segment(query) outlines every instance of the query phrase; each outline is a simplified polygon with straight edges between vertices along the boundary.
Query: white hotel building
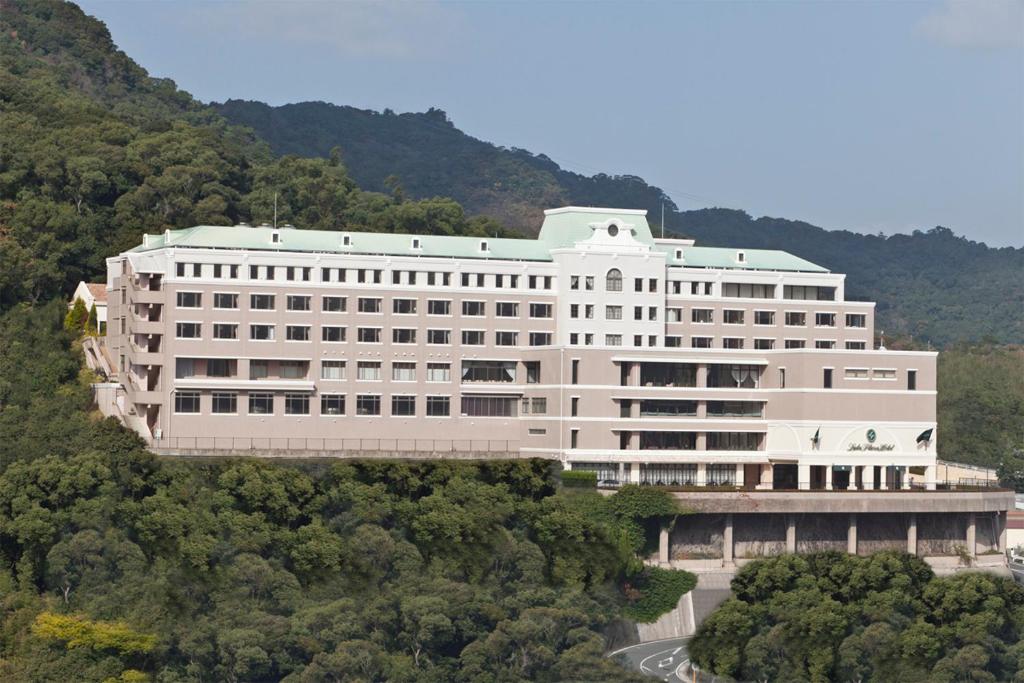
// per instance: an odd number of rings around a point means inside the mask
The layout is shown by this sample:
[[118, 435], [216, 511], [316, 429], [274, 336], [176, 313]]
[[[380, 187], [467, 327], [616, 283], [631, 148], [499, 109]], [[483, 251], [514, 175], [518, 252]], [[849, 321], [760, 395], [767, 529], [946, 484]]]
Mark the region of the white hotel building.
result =
[[785, 252], [701, 247], [688, 240], [654, 239], [643, 211], [568, 207], [548, 211], [537, 239], [508, 239], [296, 230], [289, 227], [203, 226], [146, 236], [140, 246], [109, 259], [107, 350], [117, 368], [121, 404], [131, 423], [157, 452], [382, 457], [540, 457], [556, 459], [573, 469], [595, 470], [601, 481], [772, 489], [889, 489], [910, 487], [909, 467], [924, 487], [935, 487], [936, 353], [874, 349], [874, 303], [846, 300], [843, 276]]

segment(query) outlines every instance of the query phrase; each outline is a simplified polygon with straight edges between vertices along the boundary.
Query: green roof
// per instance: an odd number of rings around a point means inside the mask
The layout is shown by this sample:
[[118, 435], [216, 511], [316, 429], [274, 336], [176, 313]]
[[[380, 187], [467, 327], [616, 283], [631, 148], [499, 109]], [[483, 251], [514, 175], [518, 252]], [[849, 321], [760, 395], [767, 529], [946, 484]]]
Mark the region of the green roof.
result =
[[[750, 250], [675, 245], [655, 242], [643, 211], [568, 207], [545, 212], [545, 218], [538, 239], [520, 239], [312, 230], [285, 228], [234, 226], [198, 226], [144, 237], [144, 243], [130, 251], [142, 252], [168, 247], [259, 250], [289, 252], [308, 252], [373, 255], [400, 255], [451, 258], [532, 261], [552, 261], [550, 250], [570, 246], [591, 236], [591, 223], [604, 223], [613, 219], [633, 227], [633, 238], [666, 255], [668, 265], [702, 268], [814, 272], [828, 272], [826, 269], [783, 251], [754, 249]], [[744, 263], [737, 262], [737, 251], [745, 252]], [[675, 260], [675, 249], [682, 249], [682, 261]], [[420, 248], [415, 250], [412, 245], [414, 238], [419, 240]], [[350, 245], [344, 246], [344, 236], [350, 236]], [[279, 242], [272, 241], [274, 233], [279, 234]], [[484, 241], [488, 251], [479, 249]]]

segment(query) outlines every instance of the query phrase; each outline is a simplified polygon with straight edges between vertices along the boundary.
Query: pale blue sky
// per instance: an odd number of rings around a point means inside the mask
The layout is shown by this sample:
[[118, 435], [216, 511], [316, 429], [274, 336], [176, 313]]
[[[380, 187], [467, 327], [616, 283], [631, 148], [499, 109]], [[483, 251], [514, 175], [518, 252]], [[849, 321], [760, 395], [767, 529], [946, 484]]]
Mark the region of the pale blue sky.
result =
[[244, 98], [279, 104], [315, 99], [365, 108], [422, 111], [434, 105], [447, 111], [457, 127], [483, 140], [545, 153], [572, 171], [636, 174], [665, 189], [683, 209], [719, 204], [763, 215], [806, 220], [827, 228], [893, 233], [942, 224], [968, 237], [1001, 246], [1024, 244], [1024, 0], [953, 2], [558, 2], [367, 3], [297, 2], [124, 2], [85, 0], [82, 7], [108, 24], [116, 43], [154, 75], [169, 78], [204, 101]]

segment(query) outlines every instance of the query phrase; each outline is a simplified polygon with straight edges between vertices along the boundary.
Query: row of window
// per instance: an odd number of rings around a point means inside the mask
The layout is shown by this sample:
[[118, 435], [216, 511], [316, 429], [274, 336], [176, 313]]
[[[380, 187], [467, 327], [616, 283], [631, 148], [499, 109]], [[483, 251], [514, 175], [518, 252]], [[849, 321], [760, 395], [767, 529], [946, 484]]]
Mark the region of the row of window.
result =
[[[722, 296], [733, 298], [750, 298], [771, 299], [775, 298], [776, 286], [772, 284], [738, 283], [722, 283]], [[786, 285], [783, 290], [785, 299], [800, 300], [835, 300], [835, 287], [799, 286]], [[668, 285], [671, 294], [679, 295], [684, 293], [684, 288], [692, 295], [711, 296], [713, 283], [708, 281], [670, 281]], [[570, 275], [570, 290], [594, 291], [595, 287], [595, 275]], [[605, 292], [621, 292], [623, 288], [623, 275], [619, 269], [613, 267], [605, 276]], [[634, 277], [633, 282], [633, 291], [638, 293], [643, 292], [654, 293], [658, 291], [659, 278], [648, 278]]]
[[[844, 368], [844, 378], [850, 380], [868, 380], [866, 379], [893, 381], [897, 381], [897, 371], [892, 369]], [[906, 390], [911, 391], [917, 391], [917, 370], [909, 368], [906, 372]], [[824, 367], [822, 375], [823, 379], [822, 386], [827, 389], [833, 388], [833, 381], [834, 369]], [[782, 369], [781, 380], [784, 387], [784, 369]]]
[[[461, 366], [461, 382], [515, 382], [517, 361], [497, 361], [463, 360]], [[204, 363], [206, 377], [237, 377], [237, 359], [199, 359], [178, 357], [176, 361], [175, 378], [182, 379], [199, 376], [197, 366]], [[276, 377], [283, 379], [306, 379], [309, 373], [309, 361], [283, 361], [276, 361]], [[325, 359], [321, 361], [320, 379], [325, 380], [346, 380], [347, 360]], [[391, 381], [417, 382], [417, 363], [412, 361], [392, 361], [391, 366]], [[361, 381], [382, 381], [383, 361], [357, 361], [357, 379]], [[430, 382], [451, 382], [451, 362], [427, 362], [425, 381]], [[249, 379], [254, 380], [266, 379], [271, 377], [271, 361], [267, 359], [250, 359], [249, 364]], [[530, 384], [540, 383], [540, 361], [524, 361], [526, 382]]]
[[[249, 309], [255, 311], [276, 311], [276, 294], [251, 294]], [[176, 300], [177, 308], [196, 309], [202, 308], [202, 292], [178, 291]], [[312, 295], [286, 295], [286, 310], [292, 312], [311, 312]], [[392, 303], [392, 313], [404, 315], [416, 315], [419, 309], [419, 300], [411, 298], [393, 298]], [[239, 310], [238, 294], [217, 292], [213, 294], [213, 308], [219, 310]], [[347, 296], [322, 296], [321, 311], [331, 313], [347, 313]], [[383, 313], [383, 299], [376, 297], [358, 297], [357, 309], [358, 313], [378, 314]], [[466, 300], [461, 303], [462, 316], [482, 317], [487, 315], [487, 301]], [[426, 302], [427, 315], [452, 316], [452, 300], [430, 300]], [[495, 317], [514, 318], [520, 317], [520, 304], [516, 302], [495, 302]], [[535, 319], [552, 319], [552, 303], [529, 303], [529, 317]]]
[[[276, 341], [276, 325], [272, 324], [255, 323], [249, 325], [249, 341]], [[202, 322], [176, 322], [176, 338], [184, 340], [202, 340]], [[320, 326], [320, 341], [327, 343], [344, 343], [348, 341], [346, 326]], [[239, 340], [239, 325], [235, 323], [212, 323], [212, 338], [220, 340]], [[312, 342], [312, 325], [285, 325], [285, 341]], [[417, 328], [391, 328], [392, 344], [417, 344], [421, 338]], [[358, 327], [356, 339], [357, 343], [383, 344], [383, 327]], [[424, 338], [428, 345], [452, 345], [452, 329], [426, 329]], [[465, 346], [482, 346], [486, 344], [486, 330], [461, 330], [461, 344]], [[519, 346], [520, 334], [516, 331], [495, 331], [493, 343], [497, 346]], [[548, 346], [552, 344], [552, 332], [528, 332], [529, 346]]]
[[[460, 273], [459, 281], [463, 287], [487, 287], [518, 289], [523, 281], [529, 290], [552, 290], [554, 282], [554, 276], [536, 275], [469, 273]], [[263, 265], [248, 265], [249, 281], [264, 281], [315, 282], [314, 277], [315, 269], [310, 267]], [[335, 283], [384, 284], [384, 269], [340, 268], [323, 267], [319, 269], [321, 283]], [[420, 271], [395, 269], [391, 271], [391, 285], [428, 286], [451, 286], [454, 274], [449, 271]], [[176, 275], [180, 278], [198, 278], [207, 277], [236, 280], [240, 278], [241, 266], [232, 264], [208, 264], [177, 262]]]
[[[593, 346], [598, 337], [593, 333], [570, 333], [570, 345]], [[720, 348], [738, 350], [747, 348], [747, 339], [740, 337], [722, 337]], [[646, 339], [648, 347], [657, 347], [658, 335], [633, 335], [633, 347], [643, 347]], [[690, 348], [713, 348], [715, 337], [693, 336], [690, 340]], [[776, 340], [769, 338], [755, 338], [750, 348], [757, 350], [771, 350], [776, 348]], [[604, 334], [604, 346], [622, 346], [624, 339], [623, 334]], [[665, 337], [665, 348], [682, 348], [684, 340], [683, 336], [669, 335]], [[802, 339], [785, 339], [783, 347], [787, 349], [802, 349], [807, 347], [807, 341]], [[834, 340], [814, 340], [814, 349], [836, 349], [838, 343]], [[864, 341], [845, 341], [846, 350], [866, 350], [868, 344]]]
[[[211, 393], [211, 414], [240, 415], [240, 400], [248, 406], [247, 414], [253, 416], [269, 416], [275, 414], [275, 394], [268, 392], [250, 392], [245, 395], [227, 391]], [[517, 399], [513, 397], [462, 396], [460, 401], [461, 415], [472, 417], [515, 417]], [[306, 393], [284, 393], [283, 398], [283, 415], [308, 416], [317, 399]], [[355, 397], [354, 416], [383, 416], [384, 397], [378, 394], [360, 394]], [[199, 414], [201, 410], [201, 395], [199, 391], [174, 391], [174, 413], [179, 414]], [[418, 397], [414, 395], [390, 395], [390, 417], [416, 417]], [[343, 416], [347, 414], [346, 394], [319, 394], [320, 416]], [[447, 417], [451, 415], [452, 397], [443, 395], [439, 396], [427, 395], [424, 399], [423, 414], [428, 417]], [[522, 399], [523, 413], [546, 413], [546, 398]]]

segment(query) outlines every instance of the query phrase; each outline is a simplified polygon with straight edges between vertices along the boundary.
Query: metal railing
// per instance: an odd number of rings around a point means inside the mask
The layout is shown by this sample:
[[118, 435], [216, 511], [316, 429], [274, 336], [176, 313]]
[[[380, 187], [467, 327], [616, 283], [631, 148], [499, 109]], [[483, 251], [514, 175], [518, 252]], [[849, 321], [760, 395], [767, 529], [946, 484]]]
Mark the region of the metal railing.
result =
[[[635, 483], [676, 492], [729, 492], [762, 493], [782, 492], [791, 493], [833, 493], [839, 495], [846, 493], [896, 493], [915, 492], [919, 493], [988, 491], [995, 490], [1009, 490], [1000, 486], [998, 481], [990, 480], [937, 480], [935, 489], [928, 489], [923, 484], [915, 483], [906, 488], [889, 486], [884, 486], [876, 482], [874, 487], [868, 488], [861, 487], [850, 489], [844, 486], [827, 489], [818, 481], [812, 482], [804, 486], [798, 483], [784, 487], [760, 488], [752, 484], [738, 485], [734, 483], [708, 483], [641, 481]], [[605, 479], [597, 481], [597, 487], [612, 489], [635, 482]]]
[[367, 439], [345, 438], [293, 437], [197, 437], [169, 437], [150, 440], [151, 447], [159, 451], [277, 451], [338, 453], [347, 452], [434, 453], [510, 453], [519, 451], [520, 442], [513, 440], [448, 440], [426, 439]]

